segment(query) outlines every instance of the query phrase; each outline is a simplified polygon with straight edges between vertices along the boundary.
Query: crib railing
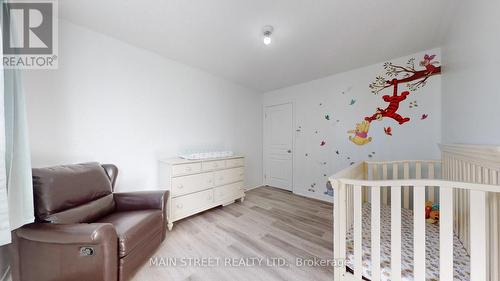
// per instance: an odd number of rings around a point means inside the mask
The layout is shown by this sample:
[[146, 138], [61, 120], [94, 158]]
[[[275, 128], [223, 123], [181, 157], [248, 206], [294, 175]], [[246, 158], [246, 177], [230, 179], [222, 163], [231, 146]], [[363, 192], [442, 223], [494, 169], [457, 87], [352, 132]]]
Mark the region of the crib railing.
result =
[[[467, 182], [493, 185], [500, 189], [500, 146], [456, 145], [444, 144], [439, 146], [442, 152], [442, 169], [443, 179], [463, 182]], [[500, 280], [500, 193], [496, 192], [487, 194], [488, 212], [487, 216], [488, 236], [487, 240], [488, 246], [488, 262], [489, 280]], [[461, 207], [470, 205], [470, 194], [468, 190], [455, 190], [453, 194], [455, 203], [454, 208], [454, 228], [455, 232], [463, 243], [466, 249], [470, 251], [471, 237], [469, 221], [471, 216], [468, 208]]]
[[[345, 267], [336, 267], [334, 271], [334, 280], [362, 280], [362, 203], [371, 201], [371, 280], [375, 281], [380, 280], [380, 260], [381, 252], [380, 239], [380, 207], [387, 202], [391, 207], [391, 280], [401, 280], [401, 207], [412, 206], [414, 211], [414, 245], [425, 245], [425, 200], [439, 198], [440, 208], [440, 272], [440, 280], [453, 280], [453, 245], [456, 198], [455, 193], [465, 191], [468, 195], [468, 201], [460, 203], [461, 208], [468, 210], [469, 219], [467, 225], [469, 236], [475, 238], [470, 240], [470, 264], [471, 280], [486, 280], [490, 279], [489, 266], [490, 258], [488, 248], [490, 239], [489, 194], [497, 194], [498, 187], [493, 185], [433, 179], [440, 176], [441, 161], [394, 161], [390, 162], [361, 162], [332, 176], [330, 180], [334, 188], [334, 258], [343, 261], [346, 257], [346, 235], [348, 228], [353, 227], [354, 250], [353, 275], [347, 273]], [[414, 247], [414, 280], [425, 280], [426, 266], [426, 258], [425, 247]], [[402, 171], [403, 177], [398, 176]]]
[[[375, 180], [381, 180], [418, 179], [439, 179], [441, 176], [441, 160], [400, 160], [398, 161], [387, 161], [383, 162], [371, 161], [360, 162], [336, 174], [335, 177], [352, 179]], [[413, 209], [413, 188], [410, 186], [404, 186], [400, 195], [402, 208]], [[353, 194], [352, 190], [347, 190], [346, 198], [348, 206], [347, 221], [347, 227], [352, 227], [353, 220], [353, 213], [352, 209], [353, 199]], [[426, 190], [426, 199], [435, 203], [439, 203], [439, 194], [434, 186], [429, 186]], [[390, 187], [385, 186], [381, 186], [381, 202], [385, 205], [389, 205], [391, 201], [391, 196]], [[371, 202], [371, 196], [369, 188], [362, 186], [362, 203]]]
[[[401, 160], [399, 161], [393, 161], [377, 162], [369, 161], [365, 162], [367, 175], [365, 179], [372, 180], [386, 180], [409, 179], [441, 179], [441, 160], [428, 160], [424, 161], [420, 160]], [[402, 207], [409, 209], [413, 209], [412, 196], [412, 190], [410, 186], [406, 186], [402, 188]], [[438, 203], [438, 191], [433, 187], [429, 187], [426, 192], [426, 200]], [[382, 193], [382, 203], [389, 204], [391, 196], [389, 188], [385, 187], [381, 187]], [[369, 202], [369, 194], [367, 190], [365, 192], [365, 202]]]

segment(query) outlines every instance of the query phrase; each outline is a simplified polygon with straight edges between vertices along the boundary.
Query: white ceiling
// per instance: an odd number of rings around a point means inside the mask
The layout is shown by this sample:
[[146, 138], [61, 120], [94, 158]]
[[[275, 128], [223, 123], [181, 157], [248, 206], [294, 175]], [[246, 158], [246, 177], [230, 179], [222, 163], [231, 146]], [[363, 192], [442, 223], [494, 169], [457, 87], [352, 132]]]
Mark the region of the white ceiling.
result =
[[[430, 48], [439, 46], [446, 27], [443, 16], [448, 0], [208, 0], [59, 0], [61, 18], [154, 52], [163, 56], [201, 69], [259, 91], [265, 91], [285, 87]], [[267, 24], [274, 25], [273, 43], [267, 47], [262, 43], [261, 30]]]

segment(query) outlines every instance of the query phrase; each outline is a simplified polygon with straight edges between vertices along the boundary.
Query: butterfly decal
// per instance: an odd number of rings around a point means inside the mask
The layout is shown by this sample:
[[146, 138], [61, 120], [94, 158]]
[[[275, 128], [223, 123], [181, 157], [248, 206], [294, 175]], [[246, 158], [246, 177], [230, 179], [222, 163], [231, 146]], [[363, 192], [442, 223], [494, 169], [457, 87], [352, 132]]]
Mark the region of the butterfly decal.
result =
[[422, 113], [421, 120], [425, 120], [428, 116], [428, 114], [423, 114]]
[[424, 56], [424, 60], [432, 61], [436, 56], [437, 55], [431, 55], [425, 54]]
[[390, 127], [384, 127], [384, 130], [385, 134], [390, 135], [388, 136], [392, 136], [392, 128]]
[[355, 99], [351, 99], [350, 104], [350, 105], [354, 105], [356, 102], [356, 100]]
[[330, 120], [330, 116], [327, 114], [326, 116], [325, 114], [325, 119], [328, 120]]
[[326, 145], [326, 142], [325, 141], [321, 141], [320, 146], [322, 146]]

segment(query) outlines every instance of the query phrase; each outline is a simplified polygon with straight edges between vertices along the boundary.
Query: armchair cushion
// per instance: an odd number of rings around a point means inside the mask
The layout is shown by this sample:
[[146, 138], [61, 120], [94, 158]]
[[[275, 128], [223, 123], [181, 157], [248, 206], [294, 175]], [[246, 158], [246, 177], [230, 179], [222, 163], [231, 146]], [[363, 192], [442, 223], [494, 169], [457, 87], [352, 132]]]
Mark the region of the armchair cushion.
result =
[[46, 216], [44, 220], [54, 223], [63, 224], [86, 223], [91, 222], [98, 218], [102, 217], [110, 213], [114, 210], [114, 201], [112, 193], [98, 199], [73, 208], [68, 209], [63, 211]]
[[[37, 221], [48, 222], [73, 223], [90, 222], [111, 212], [114, 208], [114, 200], [105, 199], [100, 201], [98, 199], [112, 194], [112, 189], [109, 177], [105, 171], [99, 163], [82, 163], [84, 164], [67, 165], [45, 168], [36, 168], [32, 170], [33, 176], [33, 180], [35, 211], [35, 216]], [[88, 207], [76, 208], [93, 201], [99, 201], [99, 203], [92, 206], [93, 210], [91, 214], [88, 213]], [[74, 209], [68, 215], [67, 210]], [[62, 214], [54, 215], [63, 212]]]
[[144, 210], [120, 212], [116, 212], [98, 220], [99, 223], [111, 223], [115, 228], [118, 236], [119, 256], [121, 258], [126, 256], [137, 248], [139, 250], [156, 236], [161, 235], [164, 227], [160, 222], [162, 222], [162, 210], [148, 209], [150, 210]]

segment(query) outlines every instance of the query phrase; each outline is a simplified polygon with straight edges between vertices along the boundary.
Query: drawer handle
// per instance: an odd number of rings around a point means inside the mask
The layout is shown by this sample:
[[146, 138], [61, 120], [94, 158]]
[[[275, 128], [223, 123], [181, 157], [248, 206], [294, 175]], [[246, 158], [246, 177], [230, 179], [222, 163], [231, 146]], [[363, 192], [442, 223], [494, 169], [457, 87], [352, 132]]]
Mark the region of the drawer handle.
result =
[[209, 195], [208, 198], [208, 200], [212, 200], [212, 195]]
[[177, 208], [180, 209], [184, 208], [183, 207], [183, 205], [181, 204], [177, 204]]
[[221, 180], [224, 180], [224, 178], [225, 177], [221, 176], [220, 175], [219, 180], [223, 181]]
[[190, 167], [186, 167], [185, 170], [189, 172], [190, 171], [193, 169]]
[[213, 166], [216, 168], [219, 166], [216, 162]]
[[214, 181], [211, 179], [209, 179], [208, 182], [210, 184]]
[[244, 177], [242, 176], [245, 174], [241, 173], [239, 175], [240, 177]]
[[178, 189], [182, 189], [183, 187], [182, 183], [181, 185], [180, 183], [178, 186]]

